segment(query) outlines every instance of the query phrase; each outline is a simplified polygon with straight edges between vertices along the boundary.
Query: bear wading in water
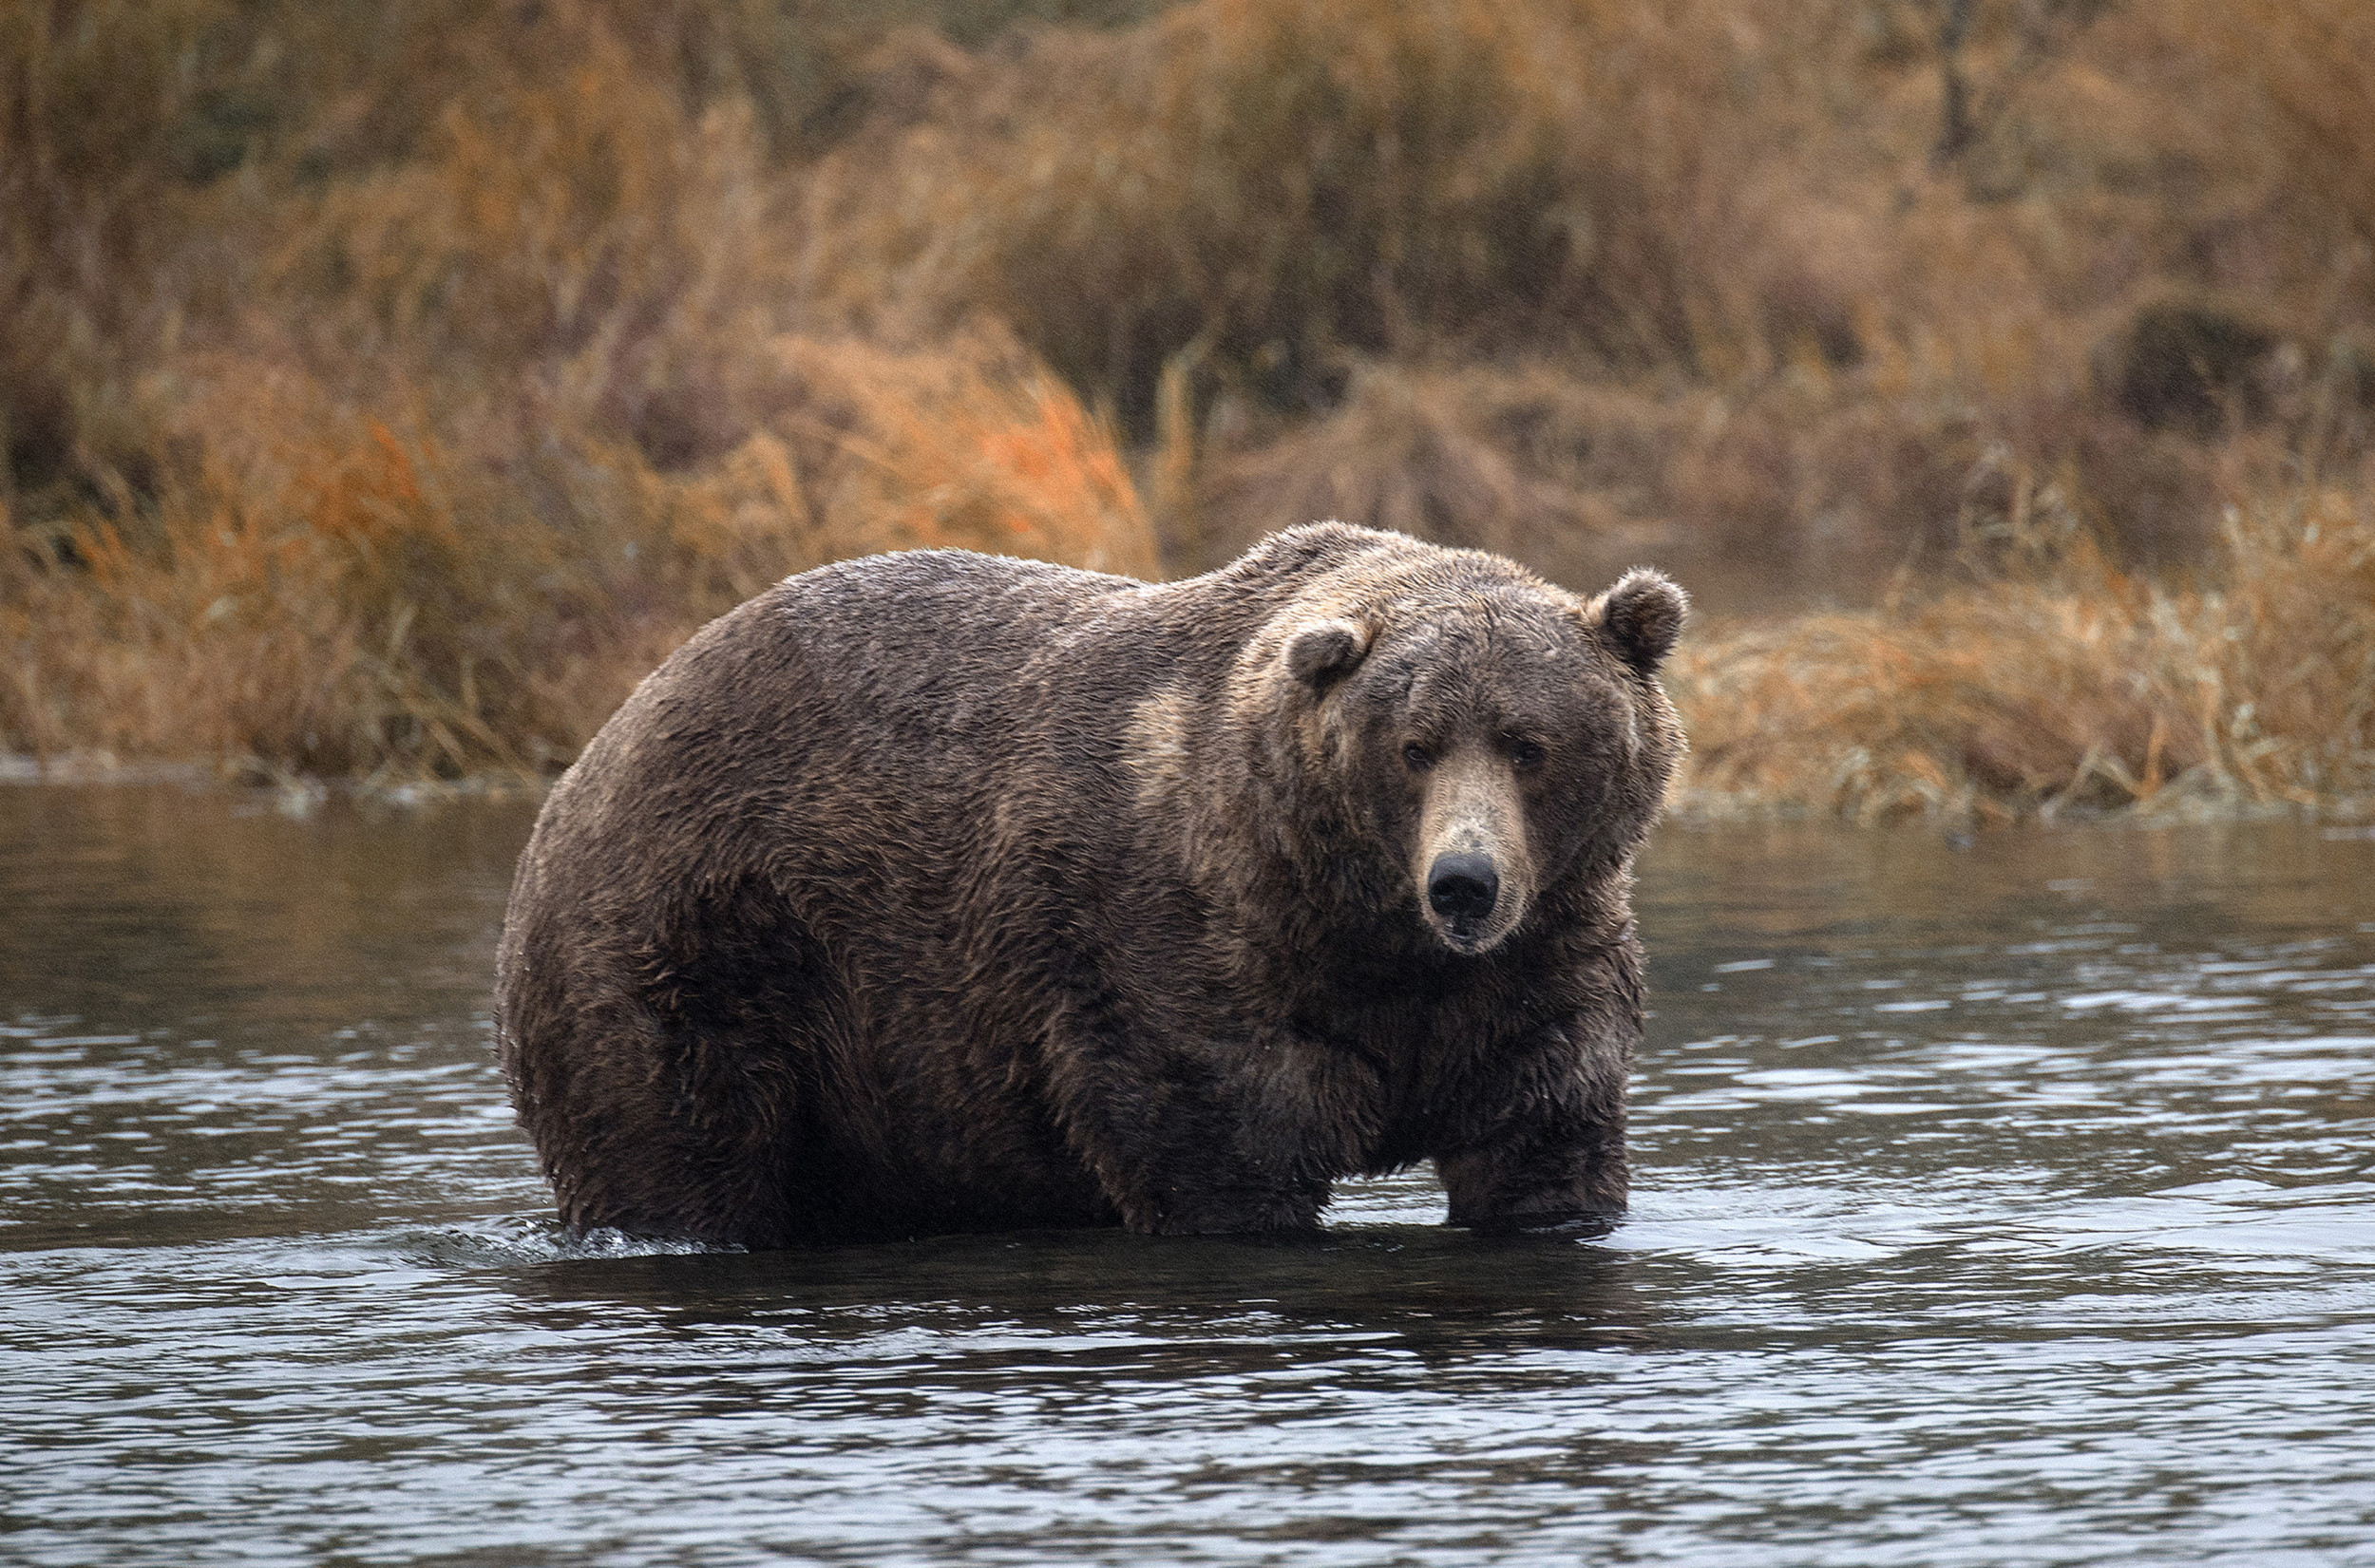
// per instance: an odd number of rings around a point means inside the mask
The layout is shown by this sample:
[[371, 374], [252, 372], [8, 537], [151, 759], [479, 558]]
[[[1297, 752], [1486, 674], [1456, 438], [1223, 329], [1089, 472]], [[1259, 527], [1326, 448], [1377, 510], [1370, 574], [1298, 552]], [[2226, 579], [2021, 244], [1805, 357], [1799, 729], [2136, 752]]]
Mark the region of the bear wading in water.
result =
[[638, 688], [552, 790], [517, 872], [499, 957], [499, 1045], [515, 1101], [570, 1224], [763, 1247], [977, 1230], [1121, 1223], [1145, 1233], [1258, 1232], [1314, 1227], [1335, 1178], [1435, 1162], [1455, 1223], [1492, 1228], [1606, 1224], [1625, 1206], [1625, 1081], [1642, 1017], [1642, 960], [1628, 904], [1631, 866], [1684, 742], [1654, 673], [1681, 631], [1684, 595], [1647, 570], [1586, 602], [1499, 557], [1333, 523], [1286, 531], [1208, 576], [1160, 585], [947, 550], [855, 559], [791, 577], [706, 627]]

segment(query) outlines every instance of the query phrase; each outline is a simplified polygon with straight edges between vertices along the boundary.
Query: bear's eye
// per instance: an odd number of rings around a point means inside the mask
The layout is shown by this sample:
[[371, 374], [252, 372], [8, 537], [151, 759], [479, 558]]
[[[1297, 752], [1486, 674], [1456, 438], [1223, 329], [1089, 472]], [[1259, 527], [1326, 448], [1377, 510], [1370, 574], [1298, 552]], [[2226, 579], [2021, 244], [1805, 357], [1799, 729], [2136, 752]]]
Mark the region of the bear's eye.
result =
[[1415, 771], [1424, 771], [1432, 767], [1434, 760], [1431, 752], [1424, 746], [1412, 742], [1403, 747], [1402, 755], [1407, 765]]
[[1519, 770], [1530, 769], [1539, 765], [1546, 759], [1546, 751], [1540, 745], [1522, 739], [1515, 739], [1509, 742], [1509, 752], [1512, 765]]

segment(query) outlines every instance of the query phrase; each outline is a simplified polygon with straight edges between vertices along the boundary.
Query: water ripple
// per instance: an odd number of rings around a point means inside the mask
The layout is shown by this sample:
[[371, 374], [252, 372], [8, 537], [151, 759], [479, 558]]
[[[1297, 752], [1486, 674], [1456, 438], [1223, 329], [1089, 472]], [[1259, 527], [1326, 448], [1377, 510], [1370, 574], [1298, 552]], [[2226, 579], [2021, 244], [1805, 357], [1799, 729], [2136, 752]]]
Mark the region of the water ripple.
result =
[[305, 820], [231, 812], [218, 798], [126, 788], [0, 793], [0, 1500], [10, 1561], [445, 1563], [1660, 1562], [1700, 1564], [2375, 1563], [2375, 842], [2297, 827], [1985, 836], [1965, 854], [1922, 837], [1787, 828], [1669, 833], [1643, 871], [1657, 1009], [1635, 1085], [1636, 1211], [1601, 1242], [1484, 1238], [1444, 1228], [1442, 1191], [1425, 1172], [1344, 1185], [1324, 1236], [1292, 1242], [1035, 1233], [773, 1255], [717, 1252], [559, 1227], [487, 1049], [486, 959], [524, 812], [479, 802], [375, 815], [333, 802]]

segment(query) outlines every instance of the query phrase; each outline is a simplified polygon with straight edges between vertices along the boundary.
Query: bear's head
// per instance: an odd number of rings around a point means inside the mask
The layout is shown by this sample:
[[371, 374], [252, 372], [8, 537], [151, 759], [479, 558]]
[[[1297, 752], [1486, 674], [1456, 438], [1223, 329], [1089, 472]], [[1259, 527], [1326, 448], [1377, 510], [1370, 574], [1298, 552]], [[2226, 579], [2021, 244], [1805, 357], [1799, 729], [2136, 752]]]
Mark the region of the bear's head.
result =
[[1688, 601], [1680, 588], [1655, 571], [1634, 570], [1600, 597], [1582, 601], [1494, 556], [1410, 545], [1345, 567], [1288, 609], [1269, 630], [1265, 702], [1287, 733], [1273, 729], [1275, 765], [1292, 762], [1369, 862], [1395, 881], [1371, 880], [1371, 897], [1409, 909], [1441, 945], [1460, 954], [1486, 954], [1517, 931], [1545, 893], [1566, 879], [1620, 873], [1649, 825], [1684, 745], [1656, 672], [1680, 634]]

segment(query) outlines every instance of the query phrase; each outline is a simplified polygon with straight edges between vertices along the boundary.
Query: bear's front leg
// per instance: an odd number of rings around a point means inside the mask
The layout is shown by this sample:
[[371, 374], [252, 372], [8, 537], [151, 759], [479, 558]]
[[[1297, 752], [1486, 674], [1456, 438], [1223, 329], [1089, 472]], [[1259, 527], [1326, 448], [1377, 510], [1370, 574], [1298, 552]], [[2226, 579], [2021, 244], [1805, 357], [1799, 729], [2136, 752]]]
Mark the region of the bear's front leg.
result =
[[1500, 1103], [1510, 1109], [1461, 1146], [1436, 1154], [1435, 1165], [1450, 1200], [1449, 1222], [1488, 1232], [1564, 1228], [1604, 1229], [1621, 1219], [1627, 1203], [1629, 1176], [1624, 1148], [1626, 1083], [1630, 1053], [1621, 1042], [1578, 1050], [1575, 1043], [1593, 1039], [1581, 1024], [1547, 1036], [1547, 1049], [1520, 1053]]
[[1182, 1235], [1292, 1232], [1315, 1229], [1332, 1188], [1328, 1175], [1299, 1157], [1297, 1150], [1263, 1137], [1244, 1106], [1219, 1102], [1187, 1103], [1173, 1095], [1151, 1124], [1114, 1131], [1106, 1143], [1112, 1155], [1092, 1161], [1100, 1181], [1130, 1228], [1144, 1234]]
[[1123, 1204], [1125, 1222], [1141, 1233], [1166, 1235], [1245, 1235], [1309, 1231], [1318, 1228], [1320, 1214], [1331, 1193], [1327, 1180], [1266, 1179], [1261, 1174], [1181, 1166], [1150, 1172], [1150, 1180]]
[[1142, 1038], [1126, 1050], [1108, 1053], [1094, 1082], [1077, 1082], [1067, 1120], [1070, 1136], [1130, 1229], [1149, 1234], [1246, 1234], [1316, 1229], [1335, 1175], [1358, 1166], [1353, 1152], [1377, 1116], [1376, 1073], [1358, 1061], [1299, 1040], [1268, 1038], [1227, 1048], [1198, 1042], [1157, 1047]]

